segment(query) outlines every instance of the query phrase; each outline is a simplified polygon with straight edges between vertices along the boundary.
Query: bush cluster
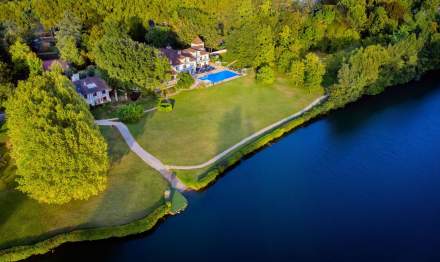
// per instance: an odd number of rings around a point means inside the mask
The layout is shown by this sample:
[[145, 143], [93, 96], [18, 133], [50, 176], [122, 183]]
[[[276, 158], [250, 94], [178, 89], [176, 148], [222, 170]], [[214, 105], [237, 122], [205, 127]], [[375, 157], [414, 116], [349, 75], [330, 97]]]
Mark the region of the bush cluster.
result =
[[118, 117], [121, 121], [129, 123], [134, 123], [140, 120], [143, 115], [144, 111], [143, 107], [138, 104], [133, 103], [125, 105], [118, 109], [117, 114]]
[[179, 75], [179, 79], [176, 85], [176, 88], [179, 89], [189, 89], [194, 83], [194, 78], [188, 73], [182, 73]]

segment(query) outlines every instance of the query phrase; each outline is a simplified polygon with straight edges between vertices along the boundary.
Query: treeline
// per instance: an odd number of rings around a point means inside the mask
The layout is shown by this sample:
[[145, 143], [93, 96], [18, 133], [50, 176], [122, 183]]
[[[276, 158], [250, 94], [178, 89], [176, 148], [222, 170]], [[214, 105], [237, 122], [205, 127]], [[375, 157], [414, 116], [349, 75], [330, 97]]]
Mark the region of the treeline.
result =
[[[203, 1], [189, 0], [148, 0], [132, 1], [110, 0], [78, 0], [23, 0], [1, 2], [0, 19], [3, 25], [3, 43], [10, 46], [18, 36], [28, 42], [39, 27], [56, 30], [57, 46], [63, 58], [79, 66], [93, 62], [103, 67], [111, 63], [100, 60], [104, 55], [98, 51], [118, 56], [129, 63], [142, 51], [152, 48], [144, 59], [162, 63], [154, 49], [168, 45], [185, 46], [197, 35], [201, 36], [208, 47], [216, 49], [226, 47], [229, 51], [226, 59], [238, 67], [253, 67], [261, 74], [258, 78], [271, 83], [275, 71], [289, 74], [295, 82], [309, 81], [318, 83], [319, 78], [323, 78], [325, 87], [339, 83], [338, 72], [356, 52], [355, 50], [373, 45], [383, 46], [394, 57], [396, 52], [402, 57], [413, 56], [417, 61], [403, 61], [417, 64], [417, 75], [438, 66], [438, 16], [439, 0], [337, 0], [315, 1], [261, 0], [207, 0]], [[111, 68], [105, 68], [113, 79], [123, 85], [150, 89], [167, 77], [161, 68], [144, 79], [132, 81], [136, 74], [125, 78], [120, 78], [139, 66], [142, 61], [137, 61], [118, 74]], [[367, 93], [378, 93], [383, 86], [398, 83], [389, 79], [383, 79]], [[113, 50], [97, 49], [98, 45], [104, 46], [101, 39], [112, 34], [114, 38], [107, 41], [114, 43]], [[399, 45], [411, 45], [412, 54], [399, 53]], [[310, 61], [318, 61], [326, 67], [325, 73], [319, 74], [320, 65], [309, 66]], [[123, 50], [129, 46], [139, 50], [125, 55]], [[402, 72], [402, 77], [413, 79], [414, 75]], [[123, 33], [118, 35], [110, 32], [119, 27]], [[390, 63], [399, 63], [397, 61], [384, 62], [380, 69]], [[8, 57], [7, 53], [3, 47], [3, 57]], [[120, 36], [126, 40], [120, 42]], [[390, 65], [386, 70], [392, 70]]]

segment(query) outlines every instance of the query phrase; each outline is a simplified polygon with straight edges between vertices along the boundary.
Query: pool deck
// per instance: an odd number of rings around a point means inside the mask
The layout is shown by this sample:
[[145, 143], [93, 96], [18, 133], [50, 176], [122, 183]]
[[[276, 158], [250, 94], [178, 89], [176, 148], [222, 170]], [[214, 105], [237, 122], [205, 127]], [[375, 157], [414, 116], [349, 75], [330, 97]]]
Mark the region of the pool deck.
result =
[[[245, 75], [238, 72], [227, 67], [216, 65], [215, 64], [215, 69], [209, 72], [204, 73], [196, 75], [196, 86], [197, 86], [201, 83], [205, 84], [207, 86], [212, 86], [227, 82], [238, 78], [243, 76]], [[222, 81], [215, 82], [215, 83], [208, 80], [201, 80], [200, 78], [207, 76], [211, 74], [215, 74], [221, 72], [224, 71], [230, 71], [238, 75], [222, 80]]]

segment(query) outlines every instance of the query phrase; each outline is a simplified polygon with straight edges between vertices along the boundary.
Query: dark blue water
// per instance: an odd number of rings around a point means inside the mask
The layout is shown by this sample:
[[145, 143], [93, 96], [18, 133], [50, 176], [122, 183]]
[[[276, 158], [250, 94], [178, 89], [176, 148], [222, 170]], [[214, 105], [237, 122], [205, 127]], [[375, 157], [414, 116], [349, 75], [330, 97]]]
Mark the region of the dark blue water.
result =
[[66, 245], [55, 250], [54, 254], [38, 257], [46, 261], [74, 261], [92, 259], [103, 261], [325, 261], [406, 261], [411, 262], [440, 261], [440, 78], [432, 74], [421, 81], [389, 90], [380, 96], [364, 99], [294, 132], [249, 158], [230, 171], [214, 185], [204, 192], [188, 194], [190, 206], [183, 214], [166, 219], [153, 232], [129, 238]]

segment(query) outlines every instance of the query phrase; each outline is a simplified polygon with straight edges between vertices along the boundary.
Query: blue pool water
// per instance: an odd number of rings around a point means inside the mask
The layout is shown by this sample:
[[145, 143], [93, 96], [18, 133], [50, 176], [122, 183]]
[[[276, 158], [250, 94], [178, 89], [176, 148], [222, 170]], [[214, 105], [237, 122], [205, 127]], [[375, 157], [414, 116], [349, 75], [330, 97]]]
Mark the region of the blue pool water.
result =
[[207, 81], [205, 80], [209, 81], [214, 84], [225, 80], [233, 77], [238, 76], [238, 74], [234, 72], [228, 70], [224, 70], [216, 73], [210, 74], [206, 76], [199, 78], [200, 80]]

